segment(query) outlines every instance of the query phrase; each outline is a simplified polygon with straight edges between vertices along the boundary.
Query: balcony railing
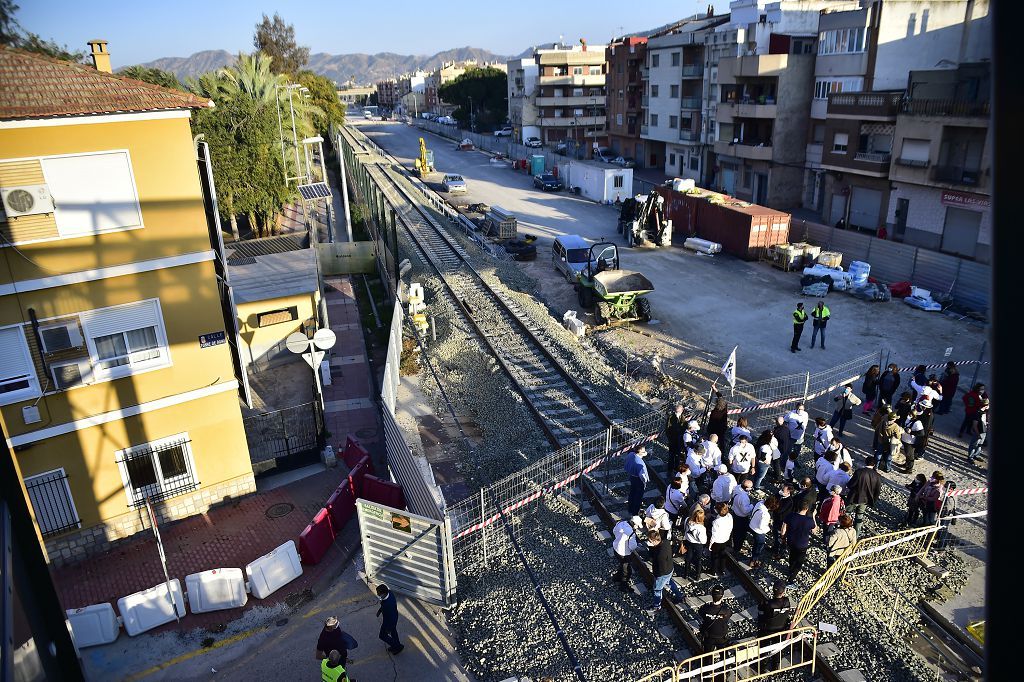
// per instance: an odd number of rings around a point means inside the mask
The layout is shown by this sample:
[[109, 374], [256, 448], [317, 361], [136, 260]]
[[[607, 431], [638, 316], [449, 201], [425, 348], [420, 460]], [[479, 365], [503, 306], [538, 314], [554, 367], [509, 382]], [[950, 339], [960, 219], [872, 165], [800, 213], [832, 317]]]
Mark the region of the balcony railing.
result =
[[703, 70], [703, 65], [698, 64], [696, 65], [684, 65], [682, 68], [682, 78], [688, 78], [698, 77], [702, 76]]
[[682, 141], [695, 141], [699, 140], [700, 133], [697, 131], [686, 129], [681, 129], [679, 132], [679, 139]]
[[888, 164], [891, 159], [891, 153], [859, 152], [854, 155], [854, 160], [871, 163], [884, 164]]
[[685, 96], [680, 99], [680, 108], [685, 109], [692, 110], [701, 108], [701, 97], [685, 97]]
[[934, 166], [931, 171], [931, 179], [936, 182], [970, 186], [978, 186], [982, 172], [978, 169], [970, 169], [958, 166]]
[[869, 93], [833, 93], [828, 96], [827, 114], [835, 115], [868, 116], [878, 117], [895, 118], [898, 112], [902, 96], [901, 92], [887, 93]]
[[919, 99], [915, 100], [908, 99], [901, 101], [900, 112], [907, 115], [924, 116], [980, 117], [988, 117], [990, 113], [990, 103], [986, 101], [979, 102], [963, 100], [945, 99]]

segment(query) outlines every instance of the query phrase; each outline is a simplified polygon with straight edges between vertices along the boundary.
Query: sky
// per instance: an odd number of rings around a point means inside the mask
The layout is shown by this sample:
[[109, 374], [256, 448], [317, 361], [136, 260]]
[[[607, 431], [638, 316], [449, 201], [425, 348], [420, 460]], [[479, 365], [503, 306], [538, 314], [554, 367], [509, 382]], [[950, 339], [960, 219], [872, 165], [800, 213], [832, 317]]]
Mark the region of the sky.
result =
[[728, 11], [725, 0], [644, 0], [631, 5], [643, 10], [631, 12], [622, 9], [623, 3], [592, 0], [584, 5], [569, 1], [555, 2], [540, 0], [452, 2], [437, 0], [318, 0], [265, 2], [254, 0], [14, 0], [21, 8], [15, 17], [24, 28], [70, 48], [85, 50], [88, 39], [105, 38], [115, 68], [166, 57], [185, 57], [202, 50], [223, 49], [233, 52], [251, 50], [254, 27], [265, 13], [272, 17], [275, 11], [295, 26], [297, 43], [310, 47], [312, 53], [325, 52], [333, 54], [393, 52], [400, 54], [431, 55], [447, 49], [469, 46], [486, 49], [496, 54], [515, 55], [535, 45], [558, 41], [561, 34], [567, 44], [585, 38], [589, 44], [602, 44], [615, 35], [654, 28], [706, 10], [713, 3], [718, 11]]

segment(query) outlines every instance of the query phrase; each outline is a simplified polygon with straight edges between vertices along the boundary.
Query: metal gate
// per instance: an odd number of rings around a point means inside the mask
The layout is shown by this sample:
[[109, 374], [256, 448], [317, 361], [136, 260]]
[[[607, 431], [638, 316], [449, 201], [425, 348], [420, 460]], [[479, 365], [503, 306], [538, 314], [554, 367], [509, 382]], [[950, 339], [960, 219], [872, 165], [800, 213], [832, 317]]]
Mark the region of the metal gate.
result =
[[273, 412], [264, 413], [244, 418], [243, 422], [250, 453], [250, 460], [255, 463], [295, 454], [319, 450], [322, 446], [319, 438], [323, 428], [322, 415], [317, 401], [308, 403]]
[[358, 498], [356, 505], [367, 580], [384, 584], [394, 591], [444, 607], [452, 606], [456, 590], [456, 578], [454, 569], [450, 523], [447, 519], [440, 521]]

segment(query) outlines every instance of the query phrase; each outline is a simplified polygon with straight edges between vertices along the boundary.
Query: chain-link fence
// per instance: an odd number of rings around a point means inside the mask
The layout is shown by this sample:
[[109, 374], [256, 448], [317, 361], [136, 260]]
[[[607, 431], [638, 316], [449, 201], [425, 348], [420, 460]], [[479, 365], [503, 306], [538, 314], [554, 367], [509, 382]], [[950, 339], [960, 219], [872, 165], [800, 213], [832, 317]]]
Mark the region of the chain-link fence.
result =
[[939, 531], [932, 546], [936, 551], [954, 547], [967, 554], [984, 560], [986, 556], [987, 514], [989, 488], [984, 486], [974, 487], [960, 487], [952, 481], [947, 484], [947, 493], [943, 496], [941, 508], [937, 516]]

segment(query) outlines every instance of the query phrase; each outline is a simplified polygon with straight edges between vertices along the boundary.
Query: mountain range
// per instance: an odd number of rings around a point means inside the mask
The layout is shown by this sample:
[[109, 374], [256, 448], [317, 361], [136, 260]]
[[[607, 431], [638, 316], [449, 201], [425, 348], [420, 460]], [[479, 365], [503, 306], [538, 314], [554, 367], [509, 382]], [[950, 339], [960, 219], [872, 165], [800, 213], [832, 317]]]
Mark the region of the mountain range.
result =
[[[474, 60], [481, 63], [507, 60], [532, 54], [532, 48], [515, 57], [497, 55], [481, 48], [463, 47], [444, 51], [429, 56], [421, 55], [403, 55], [385, 52], [371, 55], [362, 53], [333, 55], [325, 53], [311, 54], [307, 68], [342, 84], [352, 81], [356, 83], [374, 83], [380, 80], [419, 70], [429, 71], [441, 66], [443, 62]], [[188, 57], [170, 57], [157, 59], [141, 65], [173, 72], [180, 80], [218, 69], [234, 63], [236, 55], [225, 50], [207, 50], [195, 53]]]

